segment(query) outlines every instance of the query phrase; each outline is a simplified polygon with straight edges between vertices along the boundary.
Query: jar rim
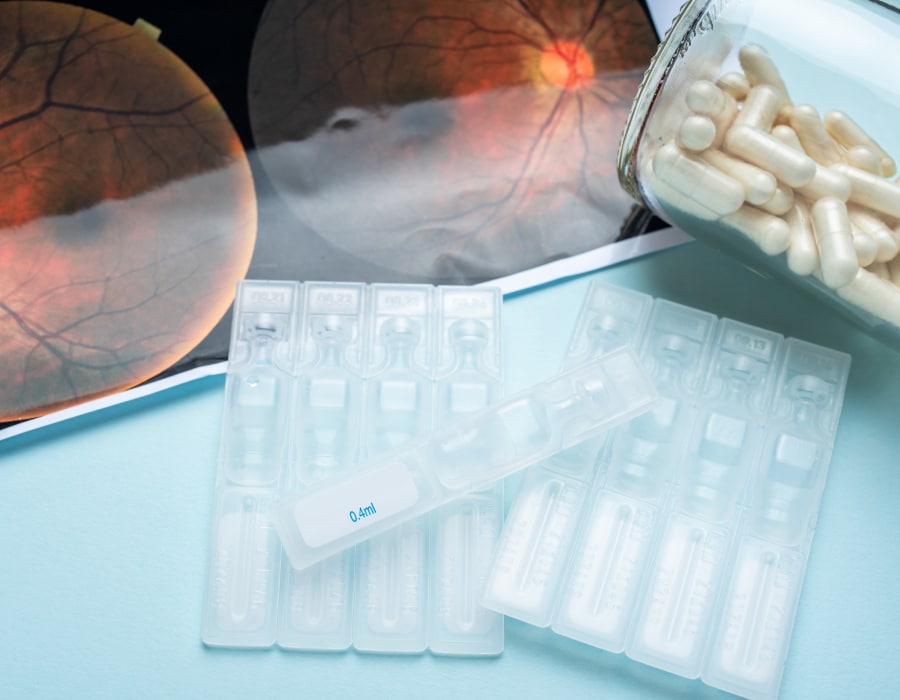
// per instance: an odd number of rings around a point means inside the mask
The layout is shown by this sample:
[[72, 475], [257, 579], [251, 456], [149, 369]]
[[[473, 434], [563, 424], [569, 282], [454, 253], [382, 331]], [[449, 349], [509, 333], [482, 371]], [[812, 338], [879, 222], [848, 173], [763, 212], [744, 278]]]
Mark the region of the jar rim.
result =
[[677, 51], [681, 45], [684, 37], [690, 34], [714, 0], [686, 0], [671, 24], [644, 74], [633, 102], [620, 140], [617, 161], [617, 171], [620, 184], [633, 199], [640, 203], [647, 204], [638, 184], [636, 165], [639, 145], [647, 125], [647, 119], [660, 94], [664, 82], [677, 58]]

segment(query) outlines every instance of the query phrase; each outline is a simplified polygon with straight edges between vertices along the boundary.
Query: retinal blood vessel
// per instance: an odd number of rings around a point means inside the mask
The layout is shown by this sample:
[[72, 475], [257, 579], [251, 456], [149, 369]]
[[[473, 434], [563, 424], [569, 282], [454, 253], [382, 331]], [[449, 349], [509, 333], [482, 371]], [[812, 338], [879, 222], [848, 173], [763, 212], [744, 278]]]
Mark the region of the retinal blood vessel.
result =
[[658, 41], [637, 0], [530, 2], [507, 1], [458, 3], [451, 0], [400, 0], [387, 6], [379, 0], [306, 2], [271, 0], [262, 18], [252, 50], [248, 99], [252, 130], [264, 171], [298, 222], [298, 243], [315, 236], [360, 259], [403, 276], [403, 280], [466, 284], [507, 274], [556, 258], [579, 253], [615, 239], [632, 206], [615, 179], [617, 145], [633, 98]]
[[160, 42], [145, 23], [133, 26], [81, 7], [45, 2], [0, 2], [0, 377], [0, 421], [28, 418], [138, 384], [171, 366], [208, 334], [230, 306], [236, 282], [247, 271], [256, 236], [256, 202], [250, 170], [242, 147], [226, 114], [204, 83]]

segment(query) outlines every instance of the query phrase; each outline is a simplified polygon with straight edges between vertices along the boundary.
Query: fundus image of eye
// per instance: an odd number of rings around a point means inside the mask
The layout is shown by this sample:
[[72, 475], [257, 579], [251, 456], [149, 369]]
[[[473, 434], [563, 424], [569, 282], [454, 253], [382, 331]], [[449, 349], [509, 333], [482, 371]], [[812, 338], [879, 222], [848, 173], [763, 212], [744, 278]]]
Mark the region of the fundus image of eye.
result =
[[260, 23], [251, 56], [249, 94], [251, 124], [263, 168], [297, 218], [320, 236], [344, 250], [380, 266], [442, 282], [470, 282], [498, 276], [614, 241], [631, 204], [617, 183], [615, 165], [618, 142], [632, 99], [657, 43], [647, 18], [634, 0], [561, 1], [357, 0], [270, 0]]
[[247, 270], [255, 239], [256, 207], [250, 171], [241, 146], [225, 114], [203, 83], [149, 33], [101, 14], [67, 5], [38, 2], [0, 2], [0, 420], [25, 418], [138, 384], [170, 366], [207, 334], [230, 306], [236, 282]]

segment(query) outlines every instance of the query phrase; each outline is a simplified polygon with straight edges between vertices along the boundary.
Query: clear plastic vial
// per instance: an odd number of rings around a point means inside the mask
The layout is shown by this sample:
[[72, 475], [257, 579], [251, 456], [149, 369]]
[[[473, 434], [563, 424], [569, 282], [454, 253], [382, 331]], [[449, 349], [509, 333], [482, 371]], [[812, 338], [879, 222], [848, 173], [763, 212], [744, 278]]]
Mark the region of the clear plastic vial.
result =
[[900, 0], [691, 0], [683, 6], [646, 74], [629, 118], [619, 153], [619, 177], [625, 188], [662, 218], [771, 277], [779, 277], [808, 292], [881, 339], [900, 349], [900, 184], [897, 165], [900, 160], [900, 74], [893, 63], [900, 54]]

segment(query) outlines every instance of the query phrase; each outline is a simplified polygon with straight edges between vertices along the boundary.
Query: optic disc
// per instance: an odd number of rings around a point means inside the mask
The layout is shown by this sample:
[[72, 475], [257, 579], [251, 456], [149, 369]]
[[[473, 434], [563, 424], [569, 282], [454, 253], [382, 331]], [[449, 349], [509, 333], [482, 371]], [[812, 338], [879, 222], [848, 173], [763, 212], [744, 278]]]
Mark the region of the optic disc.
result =
[[581, 44], [567, 40], [558, 40], [543, 50], [540, 60], [540, 69], [543, 76], [549, 83], [561, 89], [574, 90], [588, 84], [593, 80], [595, 73], [594, 65], [591, 57]]

